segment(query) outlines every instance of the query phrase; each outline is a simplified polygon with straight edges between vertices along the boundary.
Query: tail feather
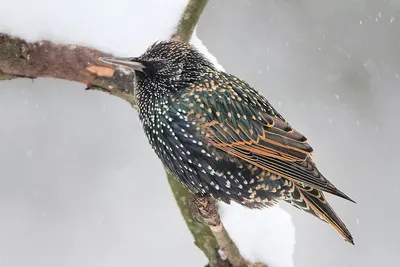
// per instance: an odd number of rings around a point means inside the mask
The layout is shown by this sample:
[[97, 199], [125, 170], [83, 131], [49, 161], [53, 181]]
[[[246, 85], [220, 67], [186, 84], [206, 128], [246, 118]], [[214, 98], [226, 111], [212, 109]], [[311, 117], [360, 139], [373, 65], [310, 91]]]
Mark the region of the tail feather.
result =
[[306, 186], [298, 184], [294, 184], [285, 201], [302, 210], [314, 215], [315, 216], [326, 222], [336, 229], [345, 239], [348, 242], [354, 245], [353, 237], [350, 232], [345, 225], [326, 200], [322, 191]]

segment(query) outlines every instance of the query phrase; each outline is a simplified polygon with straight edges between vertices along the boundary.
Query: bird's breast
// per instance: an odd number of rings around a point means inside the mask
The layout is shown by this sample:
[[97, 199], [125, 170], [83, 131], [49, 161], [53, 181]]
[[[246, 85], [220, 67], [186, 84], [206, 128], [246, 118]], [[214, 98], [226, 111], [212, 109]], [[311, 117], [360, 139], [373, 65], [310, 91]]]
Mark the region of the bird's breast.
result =
[[[268, 176], [247, 163], [239, 159], [231, 157], [224, 152], [219, 150], [209, 143], [205, 137], [196, 121], [190, 119], [190, 116], [185, 109], [172, 109], [168, 107], [161, 110], [160, 114], [153, 114], [154, 120], [149, 120], [144, 126], [146, 134], [153, 149], [160, 159], [165, 167], [179, 179], [183, 184], [194, 192], [209, 195], [227, 202], [234, 200], [241, 203], [245, 200], [247, 204], [254, 201], [273, 201], [273, 199], [279, 197], [279, 191], [282, 181], [265, 181], [259, 178]], [[262, 193], [262, 200], [257, 194], [257, 190], [260, 188], [267, 193]]]

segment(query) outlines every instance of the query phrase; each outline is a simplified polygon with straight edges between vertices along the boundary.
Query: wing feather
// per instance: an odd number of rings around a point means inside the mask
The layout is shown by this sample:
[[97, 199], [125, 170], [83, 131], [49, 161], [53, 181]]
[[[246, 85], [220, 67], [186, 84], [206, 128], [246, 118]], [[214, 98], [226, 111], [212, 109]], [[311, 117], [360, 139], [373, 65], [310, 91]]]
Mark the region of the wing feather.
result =
[[210, 144], [231, 156], [239, 158], [251, 164], [283, 177], [344, 198], [353, 201], [340, 191], [320, 173], [311, 159], [312, 149], [305, 136], [291, 127], [285, 120], [268, 102], [265, 98], [247, 84], [233, 76], [224, 73], [221, 77], [210, 77], [218, 80], [210, 81], [213, 89], [201, 90], [190, 89], [181, 97], [185, 98], [189, 95], [194, 96], [202, 109], [191, 113], [198, 115], [194, 119], [198, 121]]

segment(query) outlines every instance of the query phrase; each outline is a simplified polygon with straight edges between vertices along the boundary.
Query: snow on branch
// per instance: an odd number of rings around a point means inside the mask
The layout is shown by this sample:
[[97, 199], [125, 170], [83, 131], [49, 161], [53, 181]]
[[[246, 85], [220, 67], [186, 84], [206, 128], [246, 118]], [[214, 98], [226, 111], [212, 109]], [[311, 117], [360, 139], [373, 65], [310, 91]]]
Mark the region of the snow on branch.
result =
[[[110, 56], [106, 53], [92, 48], [81, 46], [56, 44], [50, 41], [30, 42], [0, 32], [0, 80], [5, 80], [19, 78], [29, 78], [48, 77], [78, 82], [86, 85], [87, 89], [98, 90], [117, 96], [127, 101], [135, 108], [137, 100], [128, 92], [132, 90], [134, 73], [126, 74], [99, 61], [99, 57]], [[261, 267], [266, 265], [260, 264], [252, 265], [244, 260], [233, 241], [231, 240], [220, 219], [215, 201], [204, 201], [197, 198], [185, 188], [172, 176], [167, 174], [172, 191], [187, 225], [195, 240], [195, 244], [204, 252], [208, 259], [210, 267], [235, 267], [256, 266]], [[200, 16], [208, 0], [190, 0], [171, 38], [184, 41], [189, 41]], [[193, 217], [193, 212], [198, 212], [203, 218], [203, 224], [196, 222]], [[192, 198], [197, 205], [189, 205]]]

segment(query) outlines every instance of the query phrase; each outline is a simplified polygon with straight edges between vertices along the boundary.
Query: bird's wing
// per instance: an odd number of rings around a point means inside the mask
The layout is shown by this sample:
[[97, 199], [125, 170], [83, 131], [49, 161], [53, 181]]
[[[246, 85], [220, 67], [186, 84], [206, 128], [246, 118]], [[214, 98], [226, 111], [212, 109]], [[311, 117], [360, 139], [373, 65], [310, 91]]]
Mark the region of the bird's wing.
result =
[[279, 113], [277, 113], [264, 97], [246, 83], [233, 76], [223, 73], [207, 75], [201, 83], [194, 84], [180, 96], [180, 101], [188, 103], [189, 116], [197, 120], [205, 136], [212, 145], [230, 155], [285, 178], [296, 181], [350, 200], [347, 196], [331, 184], [316, 168], [310, 157], [313, 150], [303, 135], [292, 128]]

